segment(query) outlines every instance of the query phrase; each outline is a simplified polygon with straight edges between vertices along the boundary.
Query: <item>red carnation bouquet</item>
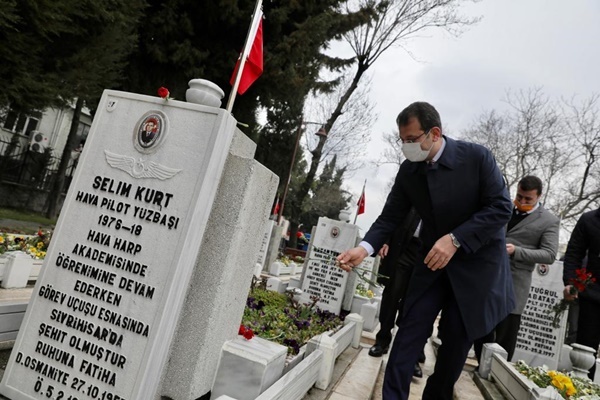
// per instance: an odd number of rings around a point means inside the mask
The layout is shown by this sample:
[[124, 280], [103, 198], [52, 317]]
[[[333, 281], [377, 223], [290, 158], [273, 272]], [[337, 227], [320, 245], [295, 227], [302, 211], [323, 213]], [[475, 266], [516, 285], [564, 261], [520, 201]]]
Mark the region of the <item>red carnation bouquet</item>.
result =
[[[570, 284], [570, 288], [569, 292], [571, 295], [575, 295], [579, 293], [584, 292], [588, 285], [595, 282], [596, 278], [592, 276], [592, 272], [587, 272], [586, 268], [575, 269], [575, 278], [570, 278], [568, 282]], [[563, 298], [551, 308], [550, 313], [553, 313], [552, 327], [557, 328], [560, 326], [560, 321], [562, 316], [572, 302], [573, 301]]]

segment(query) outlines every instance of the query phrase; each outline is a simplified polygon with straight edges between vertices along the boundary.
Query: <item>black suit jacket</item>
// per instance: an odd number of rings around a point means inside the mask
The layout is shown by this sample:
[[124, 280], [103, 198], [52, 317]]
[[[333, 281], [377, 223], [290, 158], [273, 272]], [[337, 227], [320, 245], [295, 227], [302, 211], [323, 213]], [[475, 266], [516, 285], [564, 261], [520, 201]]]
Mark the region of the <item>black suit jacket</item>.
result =
[[[421, 234], [421, 253], [414, 270], [406, 300], [405, 311], [413, 305], [440, 274], [447, 273], [469, 337], [475, 339], [488, 333], [514, 309], [515, 304], [505, 240], [505, 227], [511, 216], [512, 204], [502, 176], [490, 151], [482, 146], [445, 137], [446, 146], [439, 160], [431, 168], [424, 162], [414, 163], [407, 160], [402, 164], [382, 212], [364, 238], [377, 251], [405, 218], [411, 207], [415, 207], [422, 221]], [[437, 240], [451, 231], [461, 243], [461, 247], [443, 270], [430, 271], [423, 261], [426, 255]]]
[[387, 285], [396, 272], [398, 260], [399, 258], [409, 245], [414, 235], [416, 229], [420, 220], [420, 218], [414, 208], [411, 208], [403, 222], [396, 230], [388, 242], [389, 248], [387, 256], [382, 259], [378, 272], [380, 274], [389, 278], [381, 278], [377, 281], [382, 284]]
[[[600, 209], [582, 214], [573, 231], [570, 238], [564, 260], [563, 279], [565, 285], [571, 284], [570, 279], [575, 278], [575, 270], [584, 267], [596, 278], [596, 282], [589, 285], [580, 295], [581, 296], [600, 303]], [[588, 259], [587, 266], [583, 262], [587, 254]]]

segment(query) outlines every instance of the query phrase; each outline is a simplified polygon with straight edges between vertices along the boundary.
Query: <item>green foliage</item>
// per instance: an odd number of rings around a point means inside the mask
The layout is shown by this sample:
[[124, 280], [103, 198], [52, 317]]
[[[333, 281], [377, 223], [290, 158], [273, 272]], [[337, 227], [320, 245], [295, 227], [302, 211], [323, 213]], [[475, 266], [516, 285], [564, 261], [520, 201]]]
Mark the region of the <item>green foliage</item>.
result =
[[243, 326], [251, 329], [259, 337], [288, 346], [288, 354], [297, 354], [301, 346], [306, 343], [312, 337], [327, 331], [339, 329], [342, 325], [342, 320], [335, 314], [315, 308], [316, 299], [310, 304], [300, 304], [289, 297], [263, 289], [254, 288], [248, 298], [242, 321]]
[[24, 234], [35, 234], [38, 230], [39, 225], [50, 227], [56, 225], [56, 219], [50, 219], [46, 218], [42, 215], [28, 211], [5, 208], [0, 208], [0, 219], [2, 223], [0, 226], [0, 231], [5, 232], [10, 232]]
[[343, 180], [345, 169], [336, 167], [337, 158], [334, 156], [331, 161], [326, 163], [319, 178], [313, 185], [310, 195], [310, 199], [304, 203], [303, 211], [301, 215], [300, 220], [303, 225], [308, 227], [316, 225], [319, 217], [323, 216], [333, 219], [337, 219], [340, 211], [347, 208], [352, 196], [342, 188]]
[[263, 301], [268, 309], [269, 308], [283, 309], [284, 307], [288, 305], [288, 298], [284, 295], [277, 292], [266, 290], [267, 289], [254, 288], [251, 292], [249, 297], [251, 297], [257, 302]]
[[112, 0], [22, 0], [18, 1], [0, 0], [0, 52], [2, 59], [0, 63], [0, 78], [5, 86], [0, 94], [0, 107], [9, 106], [16, 110], [26, 112], [51, 106], [61, 106], [75, 97], [82, 97], [93, 101], [98, 98], [104, 88], [113, 86], [118, 80], [125, 56], [132, 50], [139, 13], [143, 5], [143, 0], [116, 2]]

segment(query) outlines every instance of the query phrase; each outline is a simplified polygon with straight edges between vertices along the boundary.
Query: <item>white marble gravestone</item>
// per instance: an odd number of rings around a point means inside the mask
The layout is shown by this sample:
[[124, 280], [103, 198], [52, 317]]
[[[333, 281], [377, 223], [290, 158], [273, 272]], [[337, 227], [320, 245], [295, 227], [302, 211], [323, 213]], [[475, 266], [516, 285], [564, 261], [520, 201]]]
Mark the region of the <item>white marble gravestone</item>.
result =
[[532, 274], [532, 283], [525, 309], [522, 315], [515, 352], [511, 361], [524, 360], [528, 365], [535, 366], [547, 365], [549, 369], [557, 369], [565, 334], [567, 313], [565, 313], [558, 328], [552, 328], [552, 315], [548, 311], [563, 298], [564, 285], [562, 280], [563, 266], [562, 261], [557, 261], [551, 265], [537, 264]]
[[320, 300], [316, 303], [319, 308], [338, 314], [341, 312], [343, 298], [349, 274], [335, 265], [335, 259], [341, 252], [354, 247], [358, 233], [358, 226], [327, 218], [321, 217], [318, 221], [312, 240], [312, 245], [307, 256], [303, 273], [301, 302], [308, 303], [311, 296], [318, 296]]
[[256, 263], [261, 265], [263, 270], [265, 264], [267, 253], [271, 239], [271, 237], [275, 221], [269, 219], [264, 225], [264, 230], [261, 243], [260, 248], [258, 252], [257, 259]]
[[[342, 307], [345, 310], [351, 310], [354, 297], [358, 284], [362, 283], [366, 289], [370, 289], [371, 285], [360, 278], [355, 272], [349, 275], [344, 295]], [[373, 282], [377, 281], [373, 273], [375, 262], [375, 257], [369, 256], [364, 259], [358, 267], [361, 269], [356, 272], [365, 273], [364, 277], [365, 276], [369, 281]]]
[[[163, 393], [174, 399], [197, 398], [209, 391], [215, 374], [204, 373], [202, 378], [191, 376], [189, 369], [179, 375], [186, 378], [178, 389], [169, 389], [169, 382], [176, 382], [167, 371], [178, 367], [177, 343], [188, 341], [187, 321], [197, 318], [182, 312], [195, 300], [187, 296], [191, 278], [206, 269], [233, 289], [241, 289], [251, 282], [252, 266], [239, 272], [239, 262], [222, 261], [218, 269], [203, 263], [202, 254], [210, 251], [206, 235], [222, 237], [212, 221], [232, 195], [239, 201], [254, 202], [245, 212], [258, 217], [245, 220], [259, 225], [268, 214], [277, 180], [252, 165], [243, 164], [232, 152], [236, 121], [223, 109], [115, 91], [105, 91], [65, 202], [47, 255], [0, 386], [0, 393], [14, 400], [47, 398], [56, 399], [158, 399]], [[208, 354], [187, 361], [195, 366], [209, 364], [214, 370], [223, 341], [235, 336], [238, 322], [232, 314], [217, 309], [216, 314], [198, 313], [205, 324], [212, 323], [215, 337], [196, 329], [194, 340]], [[194, 288], [224, 302], [229, 299], [228, 307], [241, 317], [245, 295], [211, 295], [211, 288], [203, 282]], [[242, 178], [269, 194], [247, 199], [249, 190], [231, 176], [250, 168], [256, 171]], [[257, 252], [258, 238], [243, 250]], [[233, 217], [238, 224], [241, 214], [236, 210]], [[240, 188], [237, 192], [230, 189], [230, 182]], [[232, 239], [240, 236], [235, 232], [227, 232]], [[228, 256], [229, 249], [221, 249], [219, 253]], [[254, 182], [258, 174], [264, 181]], [[194, 357], [196, 353], [188, 352], [187, 357]]]

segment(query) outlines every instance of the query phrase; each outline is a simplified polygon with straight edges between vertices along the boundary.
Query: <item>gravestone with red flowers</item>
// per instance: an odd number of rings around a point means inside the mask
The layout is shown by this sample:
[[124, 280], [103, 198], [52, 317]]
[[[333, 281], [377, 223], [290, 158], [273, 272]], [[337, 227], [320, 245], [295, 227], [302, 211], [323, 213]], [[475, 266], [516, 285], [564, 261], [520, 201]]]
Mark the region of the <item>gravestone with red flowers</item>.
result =
[[163, 398], [194, 399], [204, 396], [211, 390], [223, 344], [236, 337], [261, 240], [261, 233], [268, 217], [278, 178], [253, 159], [256, 145], [236, 128], [236, 121], [228, 111], [218, 108], [223, 92], [209, 81], [193, 80], [205, 88], [205, 93], [187, 92], [194, 97], [207, 100], [201, 105], [171, 99], [163, 92], [163, 98], [106, 90], [103, 95], [55, 230], [51, 244], [0, 385], [0, 393], [13, 400], [30, 399], [76, 399], [143, 400]]
[[560, 260], [550, 265], [537, 263], [532, 273], [532, 281], [527, 302], [521, 320], [513, 361], [522, 360], [531, 366], [540, 366], [545, 365], [552, 370], [557, 368], [565, 335], [567, 314], [565, 313], [560, 320], [560, 326], [555, 328], [552, 323], [553, 319], [552, 307], [562, 299], [564, 286], [562, 278], [563, 270], [563, 264]]

